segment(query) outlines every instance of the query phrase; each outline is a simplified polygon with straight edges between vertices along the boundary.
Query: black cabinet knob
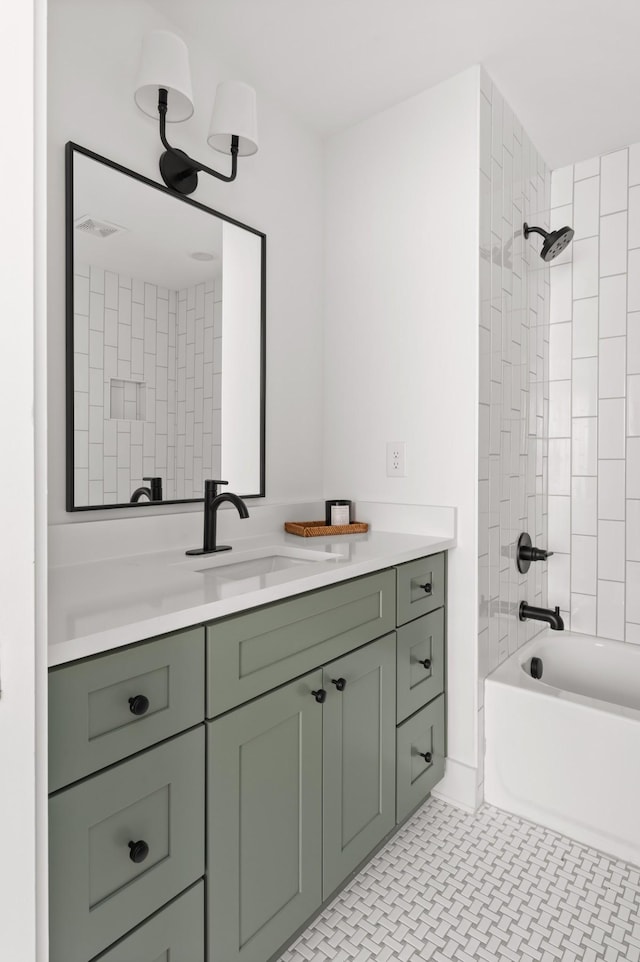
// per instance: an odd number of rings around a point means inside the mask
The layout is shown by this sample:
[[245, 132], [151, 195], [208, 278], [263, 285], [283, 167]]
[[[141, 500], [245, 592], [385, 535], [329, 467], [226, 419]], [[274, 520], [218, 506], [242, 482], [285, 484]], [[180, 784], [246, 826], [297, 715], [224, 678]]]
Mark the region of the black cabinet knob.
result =
[[420, 757], [423, 757], [426, 763], [431, 763], [432, 759], [432, 753], [430, 752], [421, 753], [419, 752]]
[[129, 841], [128, 844], [130, 850], [129, 857], [135, 863], [141, 863], [146, 859], [149, 853], [149, 846], [143, 839], [138, 841]]
[[431, 668], [431, 660], [427, 658], [428, 659], [420, 660], [419, 659], [419, 663], [423, 665], [426, 670], [430, 670]]
[[150, 703], [147, 697], [141, 694], [139, 694], [130, 698], [129, 699], [130, 712], [137, 716], [143, 715], [148, 711]]
[[418, 586], [424, 590], [426, 594], [431, 594], [432, 592], [432, 584], [429, 582], [425, 583]]
[[326, 700], [327, 694], [325, 690], [321, 688], [310, 693], [315, 697], [316, 702], [322, 703]]
[[345, 690], [346, 686], [346, 680], [342, 677], [336, 679], [332, 679], [332, 682], [335, 686], [337, 690], [341, 692]]

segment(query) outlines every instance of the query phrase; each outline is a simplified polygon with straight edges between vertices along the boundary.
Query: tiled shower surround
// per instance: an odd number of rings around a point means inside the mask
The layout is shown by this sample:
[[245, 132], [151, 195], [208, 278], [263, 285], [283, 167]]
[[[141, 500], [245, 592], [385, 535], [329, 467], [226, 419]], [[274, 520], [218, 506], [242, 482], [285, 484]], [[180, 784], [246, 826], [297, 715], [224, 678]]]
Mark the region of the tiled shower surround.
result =
[[518, 574], [514, 549], [520, 532], [527, 530], [536, 544], [545, 546], [547, 534], [546, 491], [548, 407], [547, 378], [549, 342], [549, 270], [538, 256], [539, 238], [523, 240], [522, 221], [547, 228], [551, 175], [510, 108], [483, 71], [480, 101], [480, 231], [479, 524], [479, 783], [483, 778], [483, 679], [523, 643], [544, 627], [539, 623], [518, 621], [519, 601], [547, 606], [546, 565], [534, 564], [527, 575]]
[[640, 143], [558, 170], [552, 174], [552, 225], [575, 227], [575, 240], [551, 268], [549, 540], [556, 553], [549, 563], [549, 597], [564, 610], [567, 626], [577, 631], [640, 644]]
[[126, 503], [135, 489], [144, 484], [143, 476], [162, 476], [164, 499], [201, 497], [203, 477], [220, 477], [221, 403], [221, 282], [213, 280], [176, 291], [92, 266], [80, 267], [75, 274], [74, 336], [75, 506]]

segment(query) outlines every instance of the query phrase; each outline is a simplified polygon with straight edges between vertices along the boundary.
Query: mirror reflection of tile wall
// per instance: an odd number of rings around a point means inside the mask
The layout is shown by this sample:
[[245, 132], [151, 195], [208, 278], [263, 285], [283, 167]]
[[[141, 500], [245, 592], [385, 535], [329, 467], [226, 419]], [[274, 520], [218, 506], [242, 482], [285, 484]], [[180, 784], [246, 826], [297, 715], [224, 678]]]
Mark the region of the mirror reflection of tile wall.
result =
[[202, 497], [202, 482], [204, 477], [221, 477], [221, 380], [222, 304], [221, 277], [175, 291], [93, 266], [75, 265], [74, 338], [75, 498], [76, 506], [126, 503], [145, 476], [162, 476], [164, 500]]

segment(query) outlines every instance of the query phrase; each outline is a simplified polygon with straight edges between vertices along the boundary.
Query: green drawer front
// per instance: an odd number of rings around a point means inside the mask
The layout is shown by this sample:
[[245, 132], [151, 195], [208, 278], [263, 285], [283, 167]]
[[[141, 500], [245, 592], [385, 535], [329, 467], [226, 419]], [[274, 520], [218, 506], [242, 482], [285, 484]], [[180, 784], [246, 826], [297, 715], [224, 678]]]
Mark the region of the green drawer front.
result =
[[397, 566], [397, 624], [402, 625], [444, 605], [445, 601], [445, 555], [442, 553]]
[[[204, 719], [204, 629], [200, 627], [166, 636], [105, 655], [52, 670], [49, 674], [49, 790], [54, 791], [196, 724]], [[129, 700], [139, 695], [147, 699], [149, 704], [145, 714], [135, 715]]]
[[387, 570], [333, 587], [317, 591], [214, 623], [207, 627], [207, 717], [214, 717], [318, 666], [393, 630], [395, 623], [395, 572]]
[[[426, 798], [431, 790], [444, 777], [445, 761], [445, 701], [443, 694], [397, 728], [397, 769], [396, 824], [405, 818]], [[427, 762], [421, 755], [428, 752], [432, 754], [431, 761]]]
[[204, 931], [204, 883], [200, 882], [146, 922], [134, 932], [93, 962], [204, 962], [205, 956]]
[[399, 723], [425, 705], [444, 690], [444, 609], [441, 608], [398, 629], [397, 634], [397, 722]]
[[[51, 797], [49, 804], [50, 870], [50, 962], [87, 962], [204, 874], [204, 725], [192, 731], [129, 760]], [[147, 843], [149, 852], [142, 862], [133, 862], [129, 841]]]

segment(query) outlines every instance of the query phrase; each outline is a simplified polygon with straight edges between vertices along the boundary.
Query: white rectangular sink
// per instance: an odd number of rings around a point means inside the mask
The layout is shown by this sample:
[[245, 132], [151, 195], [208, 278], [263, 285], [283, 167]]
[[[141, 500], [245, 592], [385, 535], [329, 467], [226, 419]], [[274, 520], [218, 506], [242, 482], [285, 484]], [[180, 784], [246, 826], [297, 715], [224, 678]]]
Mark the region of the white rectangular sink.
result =
[[189, 560], [178, 563], [177, 567], [192, 571], [197, 574], [209, 574], [224, 580], [239, 581], [288, 569], [293, 567], [311, 565], [324, 562], [344, 560], [343, 555], [319, 550], [312, 550], [282, 545], [276, 545], [242, 551], [227, 551], [209, 555], [196, 556]]

